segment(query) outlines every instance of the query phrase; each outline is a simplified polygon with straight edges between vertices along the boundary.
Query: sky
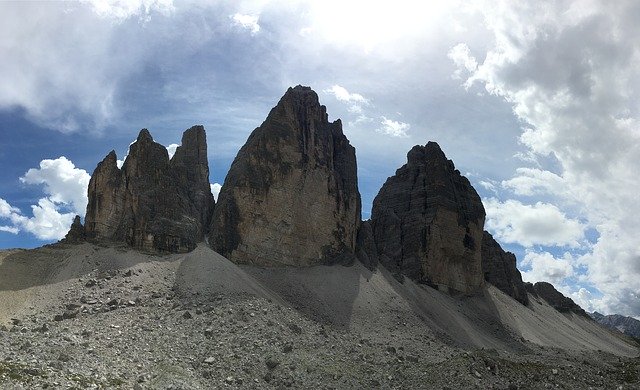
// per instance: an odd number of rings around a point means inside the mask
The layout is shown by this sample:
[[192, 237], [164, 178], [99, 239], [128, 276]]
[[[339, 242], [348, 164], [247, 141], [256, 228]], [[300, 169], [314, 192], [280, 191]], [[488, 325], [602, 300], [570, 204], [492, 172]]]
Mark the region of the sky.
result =
[[85, 215], [86, 189], [93, 168], [113, 148], [121, 161], [141, 128], [148, 128], [156, 140], [174, 151], [184, 130], [198, 123], [207, 129], [211, 182], [217, 192], [234, 157], [252, 130], [258, 127], [289, 86], [310, 85], [327, 108], [330, 120], [342, 119], [343, 130], [356, 149], [364, 219], [369, 218], [373, 199], [388, 176], [406, 162], [406, 153], [413, 145], [436, 141], [481, 195], [487, 214], [485, 227], [507, 249], [515, 253], [525, 281], [548, 281], [589, 311], [640, 316], [640, 246], [637, 211], [640, 198], [640, 57], [640, 3], [635, 1], [441, 1], [258, 1], [89, 0], [61, 2], [0, 2], [0, 236], [0, 248], [39, 246], [63, 238], [75, 214]]

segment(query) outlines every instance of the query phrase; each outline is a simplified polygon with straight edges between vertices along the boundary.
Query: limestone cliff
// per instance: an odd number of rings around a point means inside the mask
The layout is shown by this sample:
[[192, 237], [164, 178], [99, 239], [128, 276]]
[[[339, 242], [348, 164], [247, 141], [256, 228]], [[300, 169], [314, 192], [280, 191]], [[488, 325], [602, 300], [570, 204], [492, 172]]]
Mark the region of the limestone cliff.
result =
[[203, 237], [208, 225], [214, 204], [209, 187], [206, 136], [203, 126], [195, 126], [184, 132], [182, 143], [171, 161], [165, 147], [153, 141], [148, 130], [142, 129], [135, 143], [131, 145], [122, 169], [118, 169], [116, 155], [113, 151], [98, 165], [91, 178], [88, 191], [89, 202], [85, 219], [85, 231], [88, 239], [124, 242], [135, 248], [152, 251], [183, 252], [192, 250]]
[[485, 214], [480, 198], [467, 179], [456, 170], [452, 161], [448, 160], [436, 142], [429, 142], [426, 146], [414, 146], [407, 155], [408, 162], [387, 180], [374, 200], [371, 221], [379, 262], [398, 275], [405, 275], [417, 281], [466, 293], [474, 293], [484, 285], [481, 261], [481, 247]]
[[495, 240], [490, 233], [484, 231], [482, 242], [482, 268], [485, 280], [495, 286], [502, 291], [525, 305], [528, 305], [528, 296], [521, 274], [516, 265], [516, 258], [513, 253], [504, 251], [500, 245]]
[[211, 225], [210, 246], [234, 262], [264, 265], [287, 265], [304, 266], [352, 261], [361, 215], [360, 195], [358, 191], [355, 151], [343, 133], [340, 119], [329, 123], [325, 106], [320, 105], [317, 94], [308, 87], [297, 86], [288, 90], [260, 127], [254, 130], [235, 158], [222, 187]]

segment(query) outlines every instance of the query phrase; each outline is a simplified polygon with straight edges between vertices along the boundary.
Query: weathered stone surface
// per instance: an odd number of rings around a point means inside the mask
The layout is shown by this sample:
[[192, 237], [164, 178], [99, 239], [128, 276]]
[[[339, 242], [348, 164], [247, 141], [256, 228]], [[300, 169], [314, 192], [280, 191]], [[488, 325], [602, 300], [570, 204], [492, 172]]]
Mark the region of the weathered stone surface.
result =
[[590, 318], [588, 314], [570, 298], [565, 296], [554, 287], [551, 283], [545, 282], [538, 282], [534, 284], [530, 283], [525, 283], [525, 287], [527, 291], [534, 296], [542, 298], [550, 305], [560, 312], [566, 313], [571, 312]]
[[500, 245], [495, 240], [490, 233], [484, 230], [482, 242], [482, 268], [485, 281], [489, 282], [505, 293], [509, 295], [523, 304], [528, 305], [528, 296], [522, 278], [521, 274], [516, 265], [516, 258], [513, 253], [504, 251]]
[[177, 149], [170, 162], [171, 169], [176, 181], [180, 202], [185, 205], [186, 214], [199, 218], [197, 237], [203, 237], [209, 226], [215, 202], [210, 188], [206, 133], [203, 126], [194, 126], [183, 133], [181, 144]]
[[374, 270], [377, 266], [378, 262], [378, 258], [373, 231], [371, 226], [371, 222], [368, 220], [362, 222], [359, 229], [357, 237], [356, 255], [358, 260], [370, 270]]
[[214, 203], [210, 190], [208, 178], [208, 165], [206, 155], [206, 138], [203, 126], [196, 126], [184, 132], [183, 142], [170, 162], [166, 147], [153, 141], [148, 130], [142, 129], [135, 143], [131, 145], [122, 169], [118, 169], [116, 155], [113, 151], [98, 165], [90, 181], [88, 192], [89, 200], [85, 222], [85, 231], [88, 238], [94, 240], [106, 240], [124, 242], [137, 249], [173, 252], [191, 251], [204, 236]]
[[480, 198], [467, 179], [456, 170], [452, 161], [448, 160], [436, 142], [430, 142], [425, 146], [414, 146], [408, 154], [408, 162], [387, 180], [374, 200], [371, 221], [380, 263], [394, 273], [407, 276], [418, 281], [466, 293], [474, 293], [484, 285], [481, 262], [481, 244], [485, 214]]
[[84, 228], [84, 226], [82, 225], [80, 216], [76, 215], [71, 226], [69, 231], [66, 235], [60, 242], [70, 244], [76, 244], [84, 242], [86, 238]]
[[211, 225], [210, 246], [234, 262], [267, 265], [285, 265], [306, 266], [339, 262], [348, 262], [353, 259], [361, 211], [360, 195], [358, 191], [355, 151], [343, 133], [340, 120], [329, 123], [325, 106], [320, 105], [317, 94], [308, 87], [297, 86], [288, 90], [260, 127], [255, 129], [232, 163], [219, 196]]

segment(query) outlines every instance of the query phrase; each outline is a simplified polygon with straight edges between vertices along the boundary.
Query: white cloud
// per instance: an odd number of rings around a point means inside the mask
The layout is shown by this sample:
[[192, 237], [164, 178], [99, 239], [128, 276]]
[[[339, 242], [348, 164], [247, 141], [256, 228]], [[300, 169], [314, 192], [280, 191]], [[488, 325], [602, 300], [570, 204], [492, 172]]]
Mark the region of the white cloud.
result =
[[[503, 184], [521, 194], [559, 193], [561, 200], [577, 201], [581, 219], [597, 232], [597, 238], [590, 250], [579, 260], [587, 271], [579, 283], [592, 286], [604, 295], [591, 302], [606, 312], [618, 311], [622, 314], [640, 315], [640, 254], [635, 233], [638, 223], [629, 208], [637, 203], [640, 186], [637, 176], [640, 168], [640, 112], [636, 103], [640, 100], [640, 69], [636, 66], [640, 58], [640, 31], [637, 27], [637, 16], [640, 11], [640, 2], [618, 2], [614, 5], [597, 2], [568, 1], [564, 2], [500, 2], [480, 8], [493, 39], [476, 71], [470, 70], [464, 61], [456, 61], [460, 70], [471, 72], [466, 85], [480, 84], [490, 93], [501, 97], [513, 105], [514, 113], [523, 124], [520, 142], [531, 156], [553, 156], [558, 166], [539, 170], [519, 171], [516, 177]], [[580, 238], [578, 222], [574, 221], [564, 239], [560, 240], [566, 243]], [[484, 45], [470, 48], [483, 50]], [[508, 236], [514, 230], [503, 230]], [[547, 171], [559, 172], [555, 177]]]
[[38, 200], [38, 205], [31, 205], [33, 217], [26, 217], [18, 208], [11, 206], [5, 199], [0, 199], [0, 218], [10, 221], [12, 226], [1, 226], [0, 231], [16, 234], [20, 231], [30, 232], [41, 240], [54, 240], [63, 238], [67, 232], [76, 214], [83, 216], [86, 210], [87, 202], [87, 190], [90, 177], [84, 170], [78, 168], [63, 155], [55, 160], [42, 160], [39, 167], [30, 169], [19, 179], [25, 184], [43, 186], [43, 192], [48, 196]]
[[381, 127], [376, 130], [380, 133], [394, 137], [408, 137], [407, 130], [411, 129], [410, 128], [410, 124], [406, 123], [389, 119], [382, 115]]
[[237, 13], [229, 17], [233, 20], [234, 24], [250, 31], [252, 35], [257, 34], [261, 28], [259, 24], [259, 15], [250, 15]]
[[468, 46], [464, 43], [460, 43], [450, 49], [447, 55], [454, 63], [458, 69], [454, 73], [454, 78], [458, 79], [462, 78], [462, 73], [463, 69], [469, 72], [473, 72], [477, 69], [478, 65], [477, 61], [474, 57], [470, 55], [470, 50]]
[[18, 211], [20, 210], [16, 208], [11, 206], [7, 201], [1, 198], [0, 199], [0, 217], [6, 218], [9, 217], [14, 213], [20, 212]]
[[515, 200], [509, 200], [502, 202], [494, 198], [482, 199], [486, 212], [486, 218], [485, 227], [494, 234], [499, 241], [510, 243], [516, 243], [526, 247], [537, 245], [579, 247], [584, 240], [584, 234], [585, 226], [577, 220], [571, 219], [555, 206], [551, 204], [538, 202], [532, 205], [527, 205]]
[[175, 144], [171, 144], [165, 148], [168, 150], [169, 159], [171, 159], [174, 155], [177, 149], [180, 145], [173, 143]]
[[514, 177], [501, 183], [503, 187], [511, 190], [517, 195], [524, 195], [528, 196], [542, 194], [550, 194], [559, 195], [563, 194], [565, 187], [564, 179], [560, 176], [549, 171], [533, 168], [518, 168]]
[[349, 109], [351, 113], [359, 114], [363, 114], [363, 106], [367, 106], [370, 105], [370, 101], [360, 94], [356, 93], [351, 93], [345, 88], [339, 85], [333, 85], [332, 87], [324, 90], [324, 92], [334, 95], [337, 100], [350, 104]]
[[118, 20], [123, 20], [135, 16], [148, 17], [152, 12], [156, 11], [166, 15], [174, 10], [173, 0], [80, 0], [81, 2], [90, 4], [93, 10], [98, 16], [106, 18], [112, 18]]
[[86, 210], [87, 204], [87, 192], [90, 176], [85, 170], [76, 168], [74, 164], [63, 155], [55, 160], [47, 159], [41, 161], [38, 168], [29, 169], [20, 180], [23, 183], [33, 185], [43, 185], [43, 190], [53, 204], [62, 204], [67, 206], [77, 214], [83, 216]]
[[214, 184], [210, 184], [211, 190], [211, 191], [216, 202], [217, 202], [220, 191], [222, 186], [218, 183], [212, 183]]
[[573, 258], [569, 253], [565, 253], [562, 258], [557, 258], [548, 252], [538, 252], [527, 250], [521, 264], [526, 268], [530, 269], [521, 272], [524, 281], [533, 283], [541, 281], [547, 281], [557, 286], [561, 285], [566, 278], [574, 276], [574, 272], [572, 264]]
[[15, 234], [19, 233], [19, 229], [15, 227], [9, 226], [0, 226], [0, 231], [2, 231], [10, 233]]

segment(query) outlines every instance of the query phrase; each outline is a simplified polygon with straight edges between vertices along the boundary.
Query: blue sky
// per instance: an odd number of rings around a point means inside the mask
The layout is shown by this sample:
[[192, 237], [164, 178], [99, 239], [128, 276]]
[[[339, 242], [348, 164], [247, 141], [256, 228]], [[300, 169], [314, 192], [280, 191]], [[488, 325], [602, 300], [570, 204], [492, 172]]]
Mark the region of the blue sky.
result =
[[157, 141], [167, 146], [179, 142], [182, 131], [197, 123], [207, 128], [212, 183], [222, 183], [233, 156], [290, 85], [309, 85], [317, 91], [332, 120], [341, 117], [345, 133], [356, 148], [364, 219], [369, 216], [372, 201], [385, 179], [404, 163], [410, 147], [434, 139], [481, 194], [487, 213], [486, 227], [505, 248], [516, 253], [525, 281], [548, 280], [587, 309], [640, 316], [640, 255], [634, 211], [639, 200], [640, 186], [635, 176], [640, 172], [639, 78], [640, 30], [637, 26], [640, 4], [630, 1], [481, 2], [350, 1], [235, 1], [231, 2], [151, 0], [126, 1], [90, 0], [75, 2], [0, 2], [0, 169], [0, 248], [38, 246], [63, 236], [75, 213], [84, 214], [86, 183], [96, 164], [113, 148], [121, 159], [141, 128], [148, 128]]

